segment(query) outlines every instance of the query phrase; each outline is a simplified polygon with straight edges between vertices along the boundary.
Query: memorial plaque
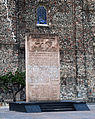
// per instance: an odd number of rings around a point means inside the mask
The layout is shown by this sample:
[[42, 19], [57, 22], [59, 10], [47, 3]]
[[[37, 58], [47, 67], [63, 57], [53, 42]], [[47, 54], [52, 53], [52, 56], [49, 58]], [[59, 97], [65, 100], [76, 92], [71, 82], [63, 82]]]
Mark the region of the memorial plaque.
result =
[[58, 37], [56, 36], [46, 36], [40, 35], [37, 37], [36, 37], [32, 35], [28, 35], [30, 36], [26, 36], [26, 97], [27, 101], [54, 101], [59, 100], [60, 92], [60, 63], [59, 52]]

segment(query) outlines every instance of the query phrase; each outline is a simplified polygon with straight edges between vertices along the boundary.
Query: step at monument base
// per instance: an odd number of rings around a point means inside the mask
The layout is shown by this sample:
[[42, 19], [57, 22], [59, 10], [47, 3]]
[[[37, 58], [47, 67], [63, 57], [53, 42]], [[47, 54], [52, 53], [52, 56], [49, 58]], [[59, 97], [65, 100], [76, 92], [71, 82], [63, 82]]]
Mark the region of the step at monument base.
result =
[[72, 101], [60, 101], [58, 102], [13, 102], [9, 103], [9, 110], [12, 111], [25, 112], [30, 113], [45, 112], [51, 112], [66, 111], [89, 111], [89, 109], [86, 103], [87, 102]]

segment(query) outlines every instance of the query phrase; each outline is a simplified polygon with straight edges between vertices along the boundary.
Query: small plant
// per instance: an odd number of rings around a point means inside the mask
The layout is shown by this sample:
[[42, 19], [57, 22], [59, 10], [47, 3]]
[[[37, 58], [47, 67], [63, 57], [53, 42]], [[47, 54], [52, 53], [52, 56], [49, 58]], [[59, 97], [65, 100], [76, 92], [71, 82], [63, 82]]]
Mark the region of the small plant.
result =
[[0, 88], [1, 92], [5, 93], [6, 94], [10, 93], [8, 94], [12, 94], [13, 98], [13, 101], [16, 101], [16, 96], [25, 86], [25, 72], [21, 72], [17, 71], [13, 74], [12, 72], [8, 72], [6, 75], [0, 76]]

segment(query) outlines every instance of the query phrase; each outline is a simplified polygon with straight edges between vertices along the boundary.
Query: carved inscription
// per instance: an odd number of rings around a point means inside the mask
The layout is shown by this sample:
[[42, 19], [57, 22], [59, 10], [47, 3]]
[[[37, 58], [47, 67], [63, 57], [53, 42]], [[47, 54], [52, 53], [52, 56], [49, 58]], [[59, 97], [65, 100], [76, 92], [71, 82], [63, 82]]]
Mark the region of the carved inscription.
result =
[[30, 37], [27, 41], [26, 43], [27, 49], [26, 48], [27, 56], [27, 84], [26, 82], [27, 86], [26, 85], [27, 90], [26, 94], [28, 102], [29, 101], [38, 101], [47, 100], [45, 101], [54, 100], [59, 100], [60, 90], [60, 72], [59, 57], [59, 53], [58, 42], [56, 38], [49, 38], [51, 39], [43, 38], [34, 38]]
[[[31, 52], [58, 52], [58, 46], [57, 39], [44, 39], [40, 38], [36, 39], [31, 39], [31, 37], [28, 39], [30, 39], [29, 46], [30, 44], [29, 49]], [[31, 43], [31, 41], [32, 41], [32, 42]]]

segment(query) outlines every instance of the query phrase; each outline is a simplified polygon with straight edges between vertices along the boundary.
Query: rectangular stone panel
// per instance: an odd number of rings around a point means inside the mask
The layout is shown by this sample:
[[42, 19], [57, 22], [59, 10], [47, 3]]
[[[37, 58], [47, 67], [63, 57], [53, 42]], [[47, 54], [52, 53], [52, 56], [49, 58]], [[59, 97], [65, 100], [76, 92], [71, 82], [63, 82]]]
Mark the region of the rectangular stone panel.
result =
[[28, 36], [30, 37], [26, 37], [26, 97], [27, 101], [52, 101], [59, 100], [60, 92], [60, 66], [59, 59], [60, 61], [59, 55], [59, 51], [58, 38], [53, 36], [54, 37], [47, 38], [47, 36], [44, 37], [40, 35], [40, 37], [36, 38], [32, 37], [32, 35]]

